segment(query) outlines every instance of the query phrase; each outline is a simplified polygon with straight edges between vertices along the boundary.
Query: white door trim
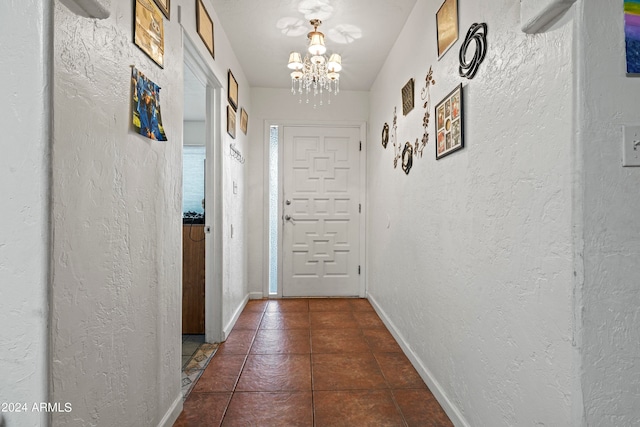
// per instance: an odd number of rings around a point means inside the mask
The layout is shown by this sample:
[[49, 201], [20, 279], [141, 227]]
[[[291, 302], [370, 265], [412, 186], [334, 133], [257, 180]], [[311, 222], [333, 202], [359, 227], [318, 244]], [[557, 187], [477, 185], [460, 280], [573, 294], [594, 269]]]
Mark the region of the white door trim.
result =
[[[280, 120], [265, 120], [263, 133], [265, 150], [263, 158], [263, 192], [264, 196], [263, 215], [263, 296], [269, 297], [269, 171], [270, 126], [279, 126], [279, 158], [278, 185], [279, 199], [278, 218], [282, 218], [283, 182], [283, 169], [282, 165], [284, 157], [283, 127], [356, 127], [360, 129], [360, 137], [362, 148], [360, 155], [360, 198], [362, 208], [360, 226], [360, 259], [361, 273], [359, 277], [359, 297], [366, 297], [366, 218], [367, 213], [365, 207], [367, 206], [366, 199], [367, 190], [366, 169], [366, 148], [367, 122], [317, 121]], [[278, 221], [278, 233], [280, 241], [278, 247], [278, 289], [275, 298], [282, 298], [282, 221]]]
[[183, 31], [184, 63], [188, 65], [195, 75], [206, 87], [206, 142], [205, 201], [205, 336], [205, 342], [221, 342], [227, 337], [223, 337], [222, 304], [222, 283], [223, 279], [222, 262], [223, 247], [222, 236], [222, 204], [216, 201], [222, 200], [222, 151], [221, 112], [223, 108], [221, 84], [213, 72], [199, 54], [195, 44], [187, 32]]

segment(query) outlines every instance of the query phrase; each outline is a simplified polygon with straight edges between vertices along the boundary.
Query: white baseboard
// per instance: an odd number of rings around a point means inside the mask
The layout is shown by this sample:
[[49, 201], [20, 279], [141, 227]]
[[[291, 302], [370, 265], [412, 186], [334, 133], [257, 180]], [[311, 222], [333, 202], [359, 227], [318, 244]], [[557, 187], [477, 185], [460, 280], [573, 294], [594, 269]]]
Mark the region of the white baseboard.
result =
[[264, 297], [262, 292], [253, 292], [249, 293], [249, 299], [252, 300], [263, 299], [263, 297]]
[[419, 357], [412, 351], [404, 338], [387, 315], [374, 298], [368, 295], [368, 299], [383, 322], [387, 327], [398, 343], [412, 364], [452, 422], [456, 427], [470, 427], [470, 425], [462, 415], [459, 409], [450, 401], [437, 381], [430, 372], [424, 365]]
[[249, 300], [249, 294], [247, 294], [237, 308], [234, 313], [231, 319], [223, 329], [223, 337], [222, 341], [226, 341], [228, 337], [236, 323], [239, 317]]
[[178, 418], [183, 409], [183, 396], [181, 390], [178, 395], [158, 425], [158, 427], [172, 427], [175, 422]]

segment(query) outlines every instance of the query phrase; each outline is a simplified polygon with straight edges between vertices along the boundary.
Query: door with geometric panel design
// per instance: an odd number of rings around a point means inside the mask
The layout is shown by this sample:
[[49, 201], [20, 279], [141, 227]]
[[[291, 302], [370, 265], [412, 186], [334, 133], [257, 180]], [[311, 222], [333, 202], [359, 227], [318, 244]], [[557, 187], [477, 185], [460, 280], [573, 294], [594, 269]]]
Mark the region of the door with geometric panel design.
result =
[[284, 143], [283, 192], [284, 203], [283, 212], [282, 289], [284, 297], [303, 296], [359, 296], [360, 224], [359, 201], [360, 195], [360, 127], [324, 127], [286, 126], [283, 131]]

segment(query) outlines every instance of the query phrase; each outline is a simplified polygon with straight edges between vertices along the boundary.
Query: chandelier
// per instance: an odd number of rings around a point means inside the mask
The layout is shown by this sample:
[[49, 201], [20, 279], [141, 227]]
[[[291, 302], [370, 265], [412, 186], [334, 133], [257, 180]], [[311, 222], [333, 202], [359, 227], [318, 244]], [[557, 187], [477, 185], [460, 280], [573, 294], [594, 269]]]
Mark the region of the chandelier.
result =
[[342, 69], [341, 62], [341, 55], [334, 53], [328, 57], [325, 55], [326, 49], [324, 42], [324, 33], [317, 31], [322, 22], [318, 19], [314, 19], [309, 22], [315, 29], [308, 33], [308, 49], [303, 60], [300, 53], [296, 52], [291, 52], [289, 57], [288, 68], [292, 70], [291, 74], [292, 90], [292, 94], [300, 94], [300, 102], [302, 102], [302, 93], [306, 94], [308, 104], [310, 94], [313, 94], [315, 108], [315, 97], [319, 95], [320, 99], [319, 105], [323, 104], [323, 94], [326, 90], [330, 97], [331, 93], [337, 95], [339, 91], [339, 73]]

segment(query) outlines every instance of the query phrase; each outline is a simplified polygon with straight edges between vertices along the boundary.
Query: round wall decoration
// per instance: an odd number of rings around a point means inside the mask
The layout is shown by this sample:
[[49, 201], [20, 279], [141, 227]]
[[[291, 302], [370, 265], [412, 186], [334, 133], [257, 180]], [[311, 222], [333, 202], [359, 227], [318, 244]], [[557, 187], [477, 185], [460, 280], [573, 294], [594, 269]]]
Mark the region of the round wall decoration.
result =
[[385, 123], [383, 127], [382, 134], [382, 146], [386, 149], [389, 139], [389, 127], [388, 123]]
[[402, 168], [404, 172], [408, 175], [412, 167], [413, 155], [413, 146], [408, 142], [406, 142], [405, 145], [404, 149], [402, 153]]
[[[486, 55], [487, 47], [487, 38], [486, 40], [487, 27], [486, 23], [474, 23], [469, 29], [465, 39], [460, 48], [459, 57], [460, 64], [459, 71], [460, 76], [472, 79], [475, 75], [479, 66], [483, 61]], [[470, 61], [467, 62], [466, 58], [467, 50], [472, 41], [475, 41], [475, 51], [473, 56]]]

